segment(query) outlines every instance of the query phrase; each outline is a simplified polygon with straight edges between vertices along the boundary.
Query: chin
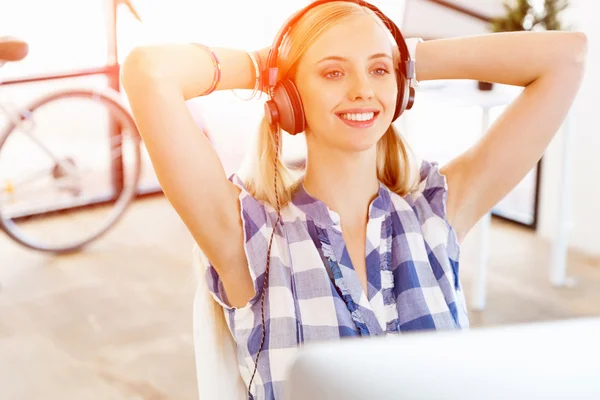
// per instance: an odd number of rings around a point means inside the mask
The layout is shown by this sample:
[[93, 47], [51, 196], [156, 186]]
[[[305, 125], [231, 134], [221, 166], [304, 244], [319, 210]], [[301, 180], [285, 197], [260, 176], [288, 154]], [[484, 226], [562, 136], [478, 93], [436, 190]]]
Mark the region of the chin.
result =
[[360, 132], [353, 132], [349, 135], [346, 135], [344, 139], [344, 144], [350, 151], [354, 151], [359, 152], [368, 150], [376, 146], [378, 142], [383, 136], [386, 130], [384, 129], [378, 129], [374, 128]]
[[362, 152], [370, 150], [376, 147], [377, 143], [379, 139], [382, 135], [373, 136], [369, 135], [365, 135], [364, 137], [352, 138], [349, 141], [347, 137], [341, 146], [345, 151], [352, 152]]

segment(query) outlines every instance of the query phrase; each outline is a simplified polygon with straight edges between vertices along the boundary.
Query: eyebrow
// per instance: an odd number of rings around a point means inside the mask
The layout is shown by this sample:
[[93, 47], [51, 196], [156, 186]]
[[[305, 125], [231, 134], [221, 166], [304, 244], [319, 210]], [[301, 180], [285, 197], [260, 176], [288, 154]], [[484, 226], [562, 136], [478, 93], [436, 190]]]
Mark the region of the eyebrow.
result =
[[[320, 60], [317, 64], [327, 61], [331, 60], [338, 61], [348, 61], [348, 59], [340, 56], [329, 56]], [[383, 53], [378, 53], [371, 55], [368, 59], [370, 60], [378, 58], [385, 58], [392, 59], [392, 58], [389, 54]]]

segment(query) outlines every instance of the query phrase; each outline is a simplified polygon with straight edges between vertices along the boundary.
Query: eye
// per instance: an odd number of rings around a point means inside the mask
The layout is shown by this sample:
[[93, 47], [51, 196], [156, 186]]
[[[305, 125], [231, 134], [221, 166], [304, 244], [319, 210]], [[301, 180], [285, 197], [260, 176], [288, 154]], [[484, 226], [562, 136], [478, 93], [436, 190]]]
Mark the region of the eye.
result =
[[339, 78], [343, 75], [341, 71], [337, 70], [333, 70], [335, 71], [330, 71], [324, 74], [324, 77], [328, 79], [332, 79]]
[[376, 75], [382, 76], [386, 75], [390, 73], [389, 69], [385, 68], [377, 68], [372, 72]]

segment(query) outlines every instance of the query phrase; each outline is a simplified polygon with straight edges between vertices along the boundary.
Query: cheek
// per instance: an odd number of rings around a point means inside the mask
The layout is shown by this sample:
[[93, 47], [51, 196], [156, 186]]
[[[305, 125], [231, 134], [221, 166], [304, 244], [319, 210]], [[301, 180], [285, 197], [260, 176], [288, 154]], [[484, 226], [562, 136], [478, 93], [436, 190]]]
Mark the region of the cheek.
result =
[[395, 110], [398, 90], [395, 86], [395, 82], [387, 85], [384, 89], [383, 86], [377, 95], [379, 101], [384, 109], [384, 115], [379, 117], [380, 123], [386, 124], [390, 124], [392, 120]]
[[340, 94], [332, 90], [324, 90], [322, 85], [318, 85], [314, 83], [311, 85], [304, 85], [298, 88], [301, 96], [308, 125], [317, 125], [325, 123], [329, 117], [333, 116], [332, 112], [340, 102]]
[[397, 98], [398, 89], [395, 82], [389, 82], [380, 88], [379, 94], [379, 98], [387, 109], [393, 109], [395, 106]]

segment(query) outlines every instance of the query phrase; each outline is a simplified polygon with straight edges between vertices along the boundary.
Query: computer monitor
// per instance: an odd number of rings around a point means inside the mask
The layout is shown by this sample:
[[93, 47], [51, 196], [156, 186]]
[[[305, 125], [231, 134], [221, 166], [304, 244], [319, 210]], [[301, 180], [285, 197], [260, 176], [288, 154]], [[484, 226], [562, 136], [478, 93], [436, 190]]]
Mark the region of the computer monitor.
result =
[[307, 345], [300, 350], [289, 371], [286, 394], [288, 400], [359, 399], [438, 400], [555, 399], [600, 400], [600, 317], [558, 321], [456, 331], [417, 333], [366, 339], [347, 339], [339, 341]]

